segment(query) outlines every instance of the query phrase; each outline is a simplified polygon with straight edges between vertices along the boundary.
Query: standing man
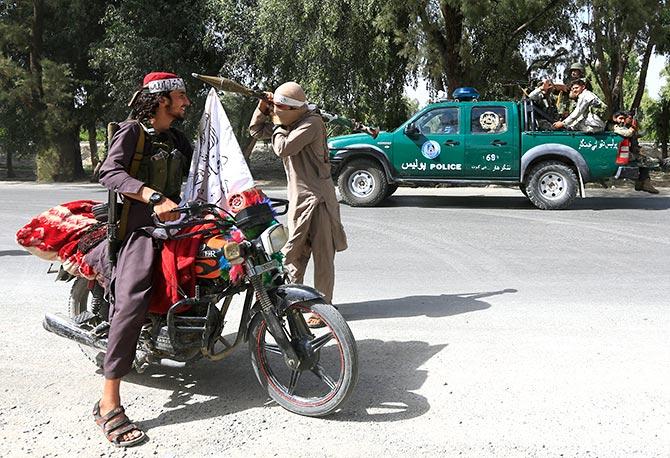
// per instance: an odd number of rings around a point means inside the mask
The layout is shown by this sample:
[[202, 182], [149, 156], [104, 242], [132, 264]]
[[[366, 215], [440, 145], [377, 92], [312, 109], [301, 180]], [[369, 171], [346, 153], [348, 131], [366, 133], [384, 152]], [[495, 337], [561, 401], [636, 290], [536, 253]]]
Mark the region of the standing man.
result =
[[559, 102], [558, 97], [554, 94], [558, 90], [551, 79], [543, 79], [541, 84], [532, 91], [527, 97], [533, 102], [533, 109], [538, 113], [541, 119], [536, 119], [541, 130], [550, 130], [552, 123], [558, 120], [560, 115], [558, 106]]
[[585, 81], [586, 88], [591, 92], [592, 88], [590, 81], [586, 77], [585, 67], [582, 63], [576, 62], [570, 66], [569, 71], [569, 77], [566, 83], [568, 87], [576, 80], [581, 79]]
[[[282, 158], [288, 182], [288, 218], [289, 240], [284, 249], [285, 261], [291, 281], [302, 284], [310, 255], [314, 262], [314, 285], [324, 296], [327, 303], [332, 303], [335, 276], [334, 263], [335, 252], [345, 250], [347, 246], [346, 236], [341, 222], [339, 207], [331, 175], [325, 125], [319, 112], [308, 105], [306, 96], [301, 86], [294, 82], [287, 82], [278, 87], [273, 94], [267, 93], [270, 103], [261, 100], [252, 117], [249, 128], [251, 135], [255, 138], [271, 138], [273, 149], [276, 155]], [[313, 316], [308, 319], [309, 327], [319, 327], [324, 325], [319, 317]]]
[[581, 79], [573, 82], [570, 89], [570, 98], [577, 101], [574, 110], [562, 121], [558, 121], [553, 124], [553, 129], [559, 129], [566, 128], [569, 130], [575, 130], [589, 133], [602, 132], [605, 127], [605, 122], [593, 111], [606, 107], [604, 103], [593, 93], [586, 88], [585, 80]]
[[94, 418], [110, 442], [117, 446], [131, 446], [143, 442], [146, 434], [126, 416], [120, 400], [120, 380], [130, 372], [135, 356], [139, 335], [144, 324], [151, 296], [152, 276], [160, 246], [147, 230], [153, 226], [152, 213], [163, 222], [176, 220], [179, 215], [171, 212], [179, 201], [183, 178], [187, 175], [193, 149], [184, 134], [172, 127], [173, 122], [183, 120], [186, 108], [190, 105], [183, 80], [172, 73], [154, 72], [145, 76], [142, 87], [135, 95], [131, 103], [132, 111], [129, 119], [121, 123], [118, 131], [111, 140], [108, 155], [100, 169], [100, 181], [107, 189], [118, 191], [129, 204], [127, 215], [122, 214], [120, 224], [123, 240], [111, 288], [114, 299], [111, 304], [108, 343], [103, 369], [105, 379], [102, 397], [94, 406]]

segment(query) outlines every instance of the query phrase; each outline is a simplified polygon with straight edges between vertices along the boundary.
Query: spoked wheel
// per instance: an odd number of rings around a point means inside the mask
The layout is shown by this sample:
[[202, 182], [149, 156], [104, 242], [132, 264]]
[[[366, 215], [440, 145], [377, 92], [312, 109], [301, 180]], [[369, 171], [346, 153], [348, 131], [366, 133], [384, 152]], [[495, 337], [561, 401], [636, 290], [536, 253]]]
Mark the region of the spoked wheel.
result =
[[[281, 350], [267, 328], [266, 322], [260, 314], [255, 317], [251, 325], [249, 348], [252, 362], [257, 378], [273, 400], [288, 410], [298, 414], [315, 417], [328, 415], [338, 409], [354, 389], [358, 374], [357, 350], [354, 338], [345, 320], [335, 308], [319, 300], [315, 302], [294, 304], [287, 309], [282, 319], [284, 330], [296, 349], [301, 362], [299, 368], [294, 370], [287, 365]], [[305, 313], [310, 313], [322, 319], [326, 326], [322, 328], [314, 329], [307, 328]]]
[[[103, 320], [108, 320], [109, 310], [109, 304], [104, 298], [104, 289], [96, 282], [92, 283], [88, 280], [80, 277], [75, 279], [71, 289], [69, 301], [69, 313], [70, 317], [79, 323], [86, 323], [86, 327], [92, 328]], [[104, 352], [94, 348], [83, 345], [78, 345], [85, 356], [99, 367], [102, 367], [104, 356]]]

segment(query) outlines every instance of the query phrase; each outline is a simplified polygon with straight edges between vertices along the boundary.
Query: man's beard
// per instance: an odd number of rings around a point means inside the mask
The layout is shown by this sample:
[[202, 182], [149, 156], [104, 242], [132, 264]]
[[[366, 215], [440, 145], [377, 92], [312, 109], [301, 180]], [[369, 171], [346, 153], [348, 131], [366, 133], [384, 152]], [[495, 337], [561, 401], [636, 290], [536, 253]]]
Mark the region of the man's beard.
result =
[[166, 105], [166, 112], [171, 115], [174, 119], [176, 121], [184, 121], [185, 117], [185, 113], [180, 110], [174, 110], [172, 109], [173, 105], [172, 102], [171, 102]]

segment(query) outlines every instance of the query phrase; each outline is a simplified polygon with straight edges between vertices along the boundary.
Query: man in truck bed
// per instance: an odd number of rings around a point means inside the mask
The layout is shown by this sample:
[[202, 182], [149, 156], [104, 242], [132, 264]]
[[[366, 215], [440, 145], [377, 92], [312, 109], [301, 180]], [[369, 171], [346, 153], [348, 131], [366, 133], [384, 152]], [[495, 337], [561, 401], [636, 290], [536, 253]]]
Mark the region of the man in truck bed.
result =
[[572, 81], [570, 92], [570, 99], [577, 99], [576, 107], [564, 121], [556, 121], [552, 126], [556, 129], [566, 128], [570, 130], [576, 130], [589, 133], [602, 132], [605, 127], [605, 123], [595, 112], [595, 110], [604, 108], [605, 104], [592, 92], [586, 89], [586, 82], [582, 79]]

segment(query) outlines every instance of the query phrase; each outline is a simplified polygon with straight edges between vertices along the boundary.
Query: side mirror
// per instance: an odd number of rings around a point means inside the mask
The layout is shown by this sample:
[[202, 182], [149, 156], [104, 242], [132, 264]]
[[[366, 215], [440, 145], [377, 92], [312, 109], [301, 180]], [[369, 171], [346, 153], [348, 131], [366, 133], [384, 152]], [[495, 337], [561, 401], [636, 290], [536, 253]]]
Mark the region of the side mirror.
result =
[[416, 127], [415, 123], [409, 123], [404, 129], [404, 133], [409, 137], [414, 137], [419, 135], [420, 133], [419, 129]]

